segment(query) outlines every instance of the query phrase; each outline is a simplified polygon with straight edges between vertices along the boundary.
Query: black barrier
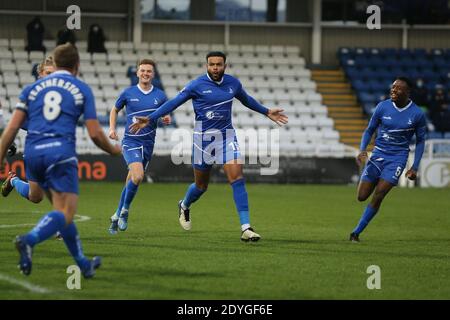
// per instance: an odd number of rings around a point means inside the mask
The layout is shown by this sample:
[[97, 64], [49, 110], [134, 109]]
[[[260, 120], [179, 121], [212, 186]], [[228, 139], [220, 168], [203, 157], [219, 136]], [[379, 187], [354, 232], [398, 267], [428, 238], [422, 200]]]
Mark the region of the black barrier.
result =
[[[349, 184], [356, 183], [358, 179], [358, 168], [353, 158], [311, 158], [289, 157], [280, 157], [277, 175], [262, 175], [261, 170], [264, 166], [252, 164], [244, 165], [244, 173], [246, 181], [256, 183], [297, 183], [320, 184]], [[126, 165], [122, 157], [114, 157], [107, 155], [79, 155], [79, 177], [81, 181], [124, 181], [127, 174]], [[193, 170], [190, 164], [175, 165], [172, 161], [170, 156], [158, 156], [154, 155], [146, 173], [147, 181], [152, 182], [193, 182]], [[24, 166], [21, 153], [8, 159], [8, 164], [0, 174], [0, 179], [4, 180], [10, 170], [15, 171], [23, 180], [25, 176]], [[220, 165], [214, 165], [211, 174], [211, 182], [226, 182], [226, 178]]]

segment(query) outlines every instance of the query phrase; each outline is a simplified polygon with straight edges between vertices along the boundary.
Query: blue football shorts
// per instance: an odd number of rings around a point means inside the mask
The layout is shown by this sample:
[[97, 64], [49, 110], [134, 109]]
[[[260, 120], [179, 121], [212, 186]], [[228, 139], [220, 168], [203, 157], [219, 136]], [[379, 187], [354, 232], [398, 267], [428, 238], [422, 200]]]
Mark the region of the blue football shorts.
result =
[[361, 181], [368, 181], [373, 183], [377, 183], [381, 179], [386, 181], [395, 186], [398, 184], [398, 181], [406, 166], [407, 160], [407, 156], [396, 156], [383, 154], [374, 152], [368, 161], [365, 167], [361, 176]]
[[24, 160], [25, 164], [26, 176], [30, 181], [37, 182], [42, 189], [47, 190], [51, 189], [58, 192], [65, 192], [79, 194], [78, 175], [78, 162], [77, 157], [72, 154], [63, 153], [61, 154], [49, 154], [32, 157], [25, 157]]
[[144, 145], [145, 144], [129, 141], [124, 141], [122, 144], [122, 150], [124, 159], [128, 167], [132, 163], [139, 162], [143, 164], [144, 169], [145, 171], [151, 159], [153, 152], [154, 144]]
[[229, 129], [224, 132], [218, 130], [214, 130], [203, 132], [194, 132], [193, 140], [192, 161], [193, 167], [196, 169], [206, 171], [210, 170], [214, 164], [224, 164], [233, 160], [241, 159], [241, 154], [235, 131], [234, 129]]

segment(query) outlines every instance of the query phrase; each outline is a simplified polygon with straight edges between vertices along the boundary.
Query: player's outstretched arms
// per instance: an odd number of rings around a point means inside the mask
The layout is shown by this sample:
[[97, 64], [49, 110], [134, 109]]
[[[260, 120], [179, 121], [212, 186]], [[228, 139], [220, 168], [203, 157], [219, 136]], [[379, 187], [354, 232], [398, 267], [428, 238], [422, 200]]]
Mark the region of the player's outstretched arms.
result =
[[142, 129], [150, 123], [150, 118], [143, 116], [138, 116], [140, 117], [135, 117], [135, 122], [131, 125], [129, 127], [131, 133], [136, 134]]
[[121, 154], [121, 149], [119, 145], [115, 145], [111, 144], [106, 136], [103, 131], [97, 119], [89, 119], [85, 121], [88, 133], [91, 139], [99, 148], [112, 155], [117, 155]]
[[408, 179], [412, 180], [416, 180], [417, 176], [417, 172], [413, 169], [412, 168], [408, 170], [405, 175]]
[[11, 119], [8, 124], [3, 133], [0, 140], [0, 168], [3, 169], [7, 152], [9, 147], [12, 143], [16, 137], [17, 133], [25, 121], [26, 117], [26, 113], [20, 109], [16, 109], [13, 114]]
[[278, 125], [281, 126], [288, 123], [288, 116], [282, 113], [284, 110], [285, 109], [276, 108], [272, 108], [274, 109], [269, 109], [267, 115], [270, 119]]
[[356, 159], [358, 166], [364, 165], [367, 160], [368, 156], [367, 151], [359, 151], [361, 152], [357, 155]]

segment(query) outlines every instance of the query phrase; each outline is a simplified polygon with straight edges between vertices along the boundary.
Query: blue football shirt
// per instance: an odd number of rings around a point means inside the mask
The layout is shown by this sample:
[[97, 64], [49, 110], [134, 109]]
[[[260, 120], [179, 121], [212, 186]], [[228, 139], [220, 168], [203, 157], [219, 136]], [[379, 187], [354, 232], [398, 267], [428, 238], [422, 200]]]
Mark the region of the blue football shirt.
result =
[[120, 110], [125, 107], [127, 115], [127, 122], [125, 130], [124, 139], [130, 139], [141, 142], [144, 144], [153, 144], [155, 140], [156, 129], [157, 127], [156, 122], [152, 122], [151, 125], [144, 128], [137, 134], [133, 134], [129, 131], [129, 127], [134, 121], [134, 117], [139, 116], [149, 116], [161, 105], [167, 100], [166, 96], [163, 91], [154, 86], [147, 92], [141, 89], [138, 84], [134, 86], [131, 86], [123, 90], [115, 104], [116, 109]]
[[23, 90], [19, 98], [19, 102], [16, 107], [26, 112], [28, 124], [28, 132], [25, 145], [25, 153], [30, 157], [51, 153], [57, 153], [64, 152], [70, 154], [76, 155], [76, 128], [79, 117], [83, 115], [85, 120], [97, 118], [96, 113], [94, 97], [92, 91], [88, 85], [65, 70], [59, 70], [44, 78], [40, 79]]
[[377, 136], [375, 142], [375, 149], [389, 154], [402, 155], [408, 155], [409, 151], [409, 146], [415, 133], [417, 136], [417, 140], [424, 140], [426, 132], [426, 120], [423, 112], [414, 102], [410, 101], [408, 105], [403, 108], [398, 108], [391, 99], [387, 99], [378, 104], [371, 118], [367, 129], [370, 137], [377, 128]]
[[246, 93], [240, 81], [236, 78], [230, 75], [224, 74], [221, 80], [217, 82], [212, 80], [207, 73], [193, 80], [187, 84], [176, 97], [170, 100], [160, 107], [151, 117], [153, 123], [159, 117], [172, 111], [191, 98], [195, 114], [195, 132], [204, 132], [208, 130], [217, 130], [224, 132], [228, 129], [233, 129], [232, 122], [232, 102], [234, 98], [238, 99], [247, 107], [262, 114], [267, 115], [268, 109], [260, 104], [253, 98]]

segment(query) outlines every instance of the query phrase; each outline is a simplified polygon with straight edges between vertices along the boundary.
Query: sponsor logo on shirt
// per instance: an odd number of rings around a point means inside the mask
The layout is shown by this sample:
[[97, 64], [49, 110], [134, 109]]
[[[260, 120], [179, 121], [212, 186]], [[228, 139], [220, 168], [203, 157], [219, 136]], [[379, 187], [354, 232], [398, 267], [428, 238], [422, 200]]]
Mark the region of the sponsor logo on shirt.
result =
[[139, 99], [137, 98], [134, 98], [130, 99], [130, 103], [132, 101], [137, 101], [138, 103]]
[[205, 90], [201, 92], [205, 94], [208, 93], [212, 93], [212, 90]]
[[392, 120], [391, 116], [383, 116], [383, 119], [390, 120]]
[[216, 112], [212, 111], [208, 111], [205, 116], [209, 119], [219, 119], [223, 118], [223, 116]]

